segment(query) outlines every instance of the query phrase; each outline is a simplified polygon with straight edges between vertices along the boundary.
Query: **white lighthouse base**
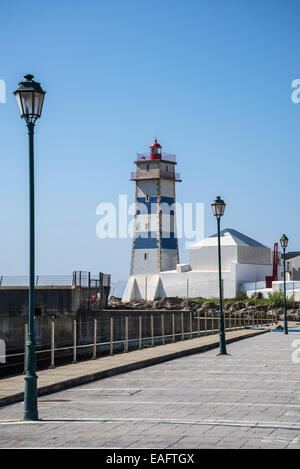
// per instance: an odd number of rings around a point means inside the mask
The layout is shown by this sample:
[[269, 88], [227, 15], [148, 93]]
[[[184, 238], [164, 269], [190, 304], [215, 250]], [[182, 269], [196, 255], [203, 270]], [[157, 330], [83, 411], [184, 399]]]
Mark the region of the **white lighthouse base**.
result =
[[122, 302], [129, 302], [135, 300], [143, 300], [152, 301], [159, 297], [159, 290], [160, 276], [157, 274], [153, 275], [138, 275], [130, 276], [124, 293], [123, 295]]
[[[206, 271], [194, 270], [184, 271], [178, 269], [173, 271], [165, 271], [155, 275], [136, 275], [130, 276], [122, 299], [124, 303], [136, 300], [142, 300], [153, 301], [165, 297], [196, 298], [194, 297], [212, 298], [218, 298], [219, 294], [219, 276], [218, 271]], [[223, 290], [224, 298], [235, 298], [240, 292], [246, 292], [247, 284], [255, 279], [259, 281], [264, 280], [266, 275], [271, 275], [271, 265], [255, 265], [231, 263], [230, 269], [222, 272]]]

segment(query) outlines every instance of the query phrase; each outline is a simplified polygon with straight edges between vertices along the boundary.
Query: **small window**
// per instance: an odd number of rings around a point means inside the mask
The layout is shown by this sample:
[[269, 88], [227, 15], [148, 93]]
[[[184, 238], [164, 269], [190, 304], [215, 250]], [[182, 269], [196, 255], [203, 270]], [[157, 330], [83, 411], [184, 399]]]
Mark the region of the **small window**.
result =
[[146, 198], [146, 202], [149, 202], [149, 195], [146, 195], [145, 198]]
[[148, 230], [149, 228], [149, 223], [146, 223], [145, 225], [145, 229]]
[[148, 258], [148, 254], [146, 253], [144, 253], [144, 260], [147, 260]]
[[40, 306], [35, 306], [34, 311], [34, 315], [37, 316], [41, 316], [42, 314], [43, 308]]

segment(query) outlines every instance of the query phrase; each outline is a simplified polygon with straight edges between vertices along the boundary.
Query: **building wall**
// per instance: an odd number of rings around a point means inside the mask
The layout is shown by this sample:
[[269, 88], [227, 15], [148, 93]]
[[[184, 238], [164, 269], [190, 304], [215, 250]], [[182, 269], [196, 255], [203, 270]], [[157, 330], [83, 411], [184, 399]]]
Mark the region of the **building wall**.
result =
[[267, 265], [272, 263], [272, 252], [270, 248], [261, 247], [243, 246], [237, 246], [238, 253], [237, 262], [241, 264], [262, 264]]
[[291, 272], [291, 279], [294, 280], [300, 280], [300, 256], [298, 256], [296, 257], [291, 259], [287, 261], [288, 270]]
[[[218, 271], [218, 254], [217, 247], [213, 246], [207, 246], [209, 247], [193, 248], [189, 249], [189, 256], [191, 268], [194, 270], [209, 272]], [[222, 246], [222, 271], [231, 270], [231, 262], [237, 262], [237, 246]]]

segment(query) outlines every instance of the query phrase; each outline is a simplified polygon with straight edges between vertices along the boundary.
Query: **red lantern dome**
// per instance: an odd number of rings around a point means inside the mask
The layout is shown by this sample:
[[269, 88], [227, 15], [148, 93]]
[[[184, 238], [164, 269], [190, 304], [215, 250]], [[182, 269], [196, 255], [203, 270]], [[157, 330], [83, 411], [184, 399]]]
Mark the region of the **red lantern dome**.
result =
[[150, 160], [154, 160], [159, 159], [160, 161], [161, 157], [161, 146], [157, 141], [157, 139], [155, 139], [155, 142], [151, 145], [150, 146]]

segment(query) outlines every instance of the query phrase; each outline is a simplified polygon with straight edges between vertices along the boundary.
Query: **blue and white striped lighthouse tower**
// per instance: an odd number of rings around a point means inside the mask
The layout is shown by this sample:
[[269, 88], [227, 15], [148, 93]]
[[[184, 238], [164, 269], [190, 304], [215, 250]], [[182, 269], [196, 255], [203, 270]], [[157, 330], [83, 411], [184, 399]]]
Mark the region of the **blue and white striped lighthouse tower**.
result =
[[[145, 154], [137, 154], [136, 165], [136, 171], [131, 174], [131, 180], [136, 181], [136, 193], [135, 197], [136, 207], [130, 271], [131, 281], [129, 281], [127, 290], [131, 289], [130, 297], [127, 293], [127, 298], [140, 295], [133, 294], [133, 276], [140, 284], [142, 280], [141, 276], [157, 275], [162, 271], [176, 270], [179, 259], [178, 245], [176, 232], [175, 189], [175, 183], [180, 181], [180, 175], [175, 172], [176, 156], [162, 152], [161, 145], [156, 140], [150, 147], [150, 152]], [[149, 297], [142, 286], [141, 298]]]

